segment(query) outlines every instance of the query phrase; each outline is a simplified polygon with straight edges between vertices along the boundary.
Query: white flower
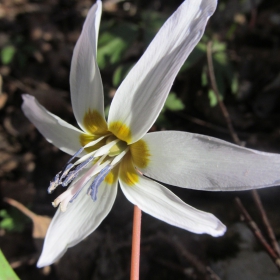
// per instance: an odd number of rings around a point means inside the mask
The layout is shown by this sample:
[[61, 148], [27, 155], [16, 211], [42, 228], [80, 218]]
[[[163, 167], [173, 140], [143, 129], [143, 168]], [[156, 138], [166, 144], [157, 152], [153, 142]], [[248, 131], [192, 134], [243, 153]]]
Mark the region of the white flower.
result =
[[[73, 54], [70, 77], [71, 95], [73, 110], [80, 129], [74, 127], [49, 112], [38, 103], [35, 98], [29, 95], [23, 95], [24, 102], [22, 108], [25, 114], [49, 142], [73, 156], [50, 184], [49, 193], [59, 185], [70, 187], [53, 202], [54, 206], [61, 204], [48, 230], [42, 254], [38, 262], [39, 267], [51, 264], [63, 255], [68, 248], [78, 243], [96, 229], [111, 209], [116, 197], [118, 181], [127, 199], [147, 213], [172, 225], [197, 233], [206, 233], [216, 237], [224, 234], [226, 228], [214, 215], [197, 210], [186, 204], [165, 187], [141, 174], [164, 183], [192, 189], [218, 191], [242, 190], [272, 186], [280, 183], [279, 177], [280, 155], [264, 153], [244, 148], [210, 137], [184, 132], [174, 131], [147, 133], [161, 111], [172, 84], [180, 68], [203, 34], [207, 21], [216, 9], [217, 0], [186, 0], [162, 27], [142, 57], [130, 72], [117, 91], [112, 102], [107, 124], [104, 117], [103, 89], [99, 71], [96, 61], [97, 41], [101, 12], [101, 0], [97, 2], [90, 10]], [[74, 163], [76, 156], [81, 157]]]

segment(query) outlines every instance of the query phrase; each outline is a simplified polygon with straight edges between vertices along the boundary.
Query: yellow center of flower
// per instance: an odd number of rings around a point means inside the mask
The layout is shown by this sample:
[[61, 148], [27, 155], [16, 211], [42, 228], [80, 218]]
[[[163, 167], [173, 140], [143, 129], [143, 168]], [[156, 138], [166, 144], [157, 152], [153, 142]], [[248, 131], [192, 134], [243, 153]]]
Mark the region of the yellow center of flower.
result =
[[131, 132], [130, 128], [126, 125], [119, 121], [114, 121], [116, 122], [111, 122], [109, 125], [109, 131], [110, 131], [119, 139], [124, 141], [129, 144], [131, 141]]
[[[109, 151], [108, 156], [113, 157], [118, 155], [127, 148], [127, 143], [123, 141], [120, 141], [116, 143]], [[117, 139], [115, 136], [112, 135], [110, 136], [106, 139], [106, 144], [107, 144]]]
[[[79, 139], [82, 147], [83, 147], [89, 143], [98, 139], [101, 136], [86, 134], [81, 134]], [[85, 149], [86, 152], [89, 153], [100, 148], [106, 144], [106, 139], [104, 139], [102, 140], [94, 145], [94, 146], [86, 148]]]
[[148, 167], [151, 155], [147, 143], [142, 139], [130, 145], [129, 144], [132, 139], [132, 134], [130, 128], [125, 124], [119, 121], [111, 122], [108, 129], [105, 121], [101, 115], [96, 111], [89, 111], [85, 114], [84, 121], [84, 126], [91, 134], [82, 134], [80, 137], [80, 142], [82, 146], [84, 146], [89, 143], [98, 139], [98, 138], [107, 134], [105, 138], [91, 147], [85, 149], [88, 153], [98, 149], [107, 144], [118, 139], [120, 140], [115, 145], [111, 147], [107, 155], [107, 159], [115, 157], [119, 155], [129, 147], [129, 149], [123, 157], [118, 165], [114, 167], [103, 180], [109, 184], [113, 184], [117, 180], [118, 176], [128, 185], [131, 186], [135, 185], [139, 180], [139, 174], [136, 170], [135, 167], [140, 169]]

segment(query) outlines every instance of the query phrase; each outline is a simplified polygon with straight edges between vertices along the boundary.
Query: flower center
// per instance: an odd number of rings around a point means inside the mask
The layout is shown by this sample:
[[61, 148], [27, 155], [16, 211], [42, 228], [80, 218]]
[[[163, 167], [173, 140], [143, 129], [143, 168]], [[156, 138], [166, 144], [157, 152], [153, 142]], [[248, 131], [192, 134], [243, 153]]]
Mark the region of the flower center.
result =
[[[62, 170], [54, 178], [50, 183], [48, 190], [49, 193], [53, 192], [60, 184], [63, 188], [69, 186], [67, 190], [55, 199], [53, 203], [55, 207], [59, 205], [61, 210], [65, 211], [69, 202], [73, 202], [85, 186], [89, 185], [87, 193], [91, 197], [93, 201], [96, 201], [97, 197], [98, 188], [112, 169], [116, 166], [129, 150], [127, 143], [119, 139], [113, 135], [105, 135], [88, 143], [73, 155]], [[84, 155], [82, 154], [88, 150], [92, 151]], [[99, 143], [104, 143], [104, 145], [100, 147]], [[80, 158], [76, 160], [80, 155]]]
[[[109, 151], [108, 156], [113, 157], [117, 156], [118, 155], [128, 147], [127, 143], [121, 140], [119, 140]], [[113, 136], [109, 136], [106, 140], [106, 144], [110, 143], [110, 142], [115, 140], [117, 139], [116, 137], [112, 135]]]

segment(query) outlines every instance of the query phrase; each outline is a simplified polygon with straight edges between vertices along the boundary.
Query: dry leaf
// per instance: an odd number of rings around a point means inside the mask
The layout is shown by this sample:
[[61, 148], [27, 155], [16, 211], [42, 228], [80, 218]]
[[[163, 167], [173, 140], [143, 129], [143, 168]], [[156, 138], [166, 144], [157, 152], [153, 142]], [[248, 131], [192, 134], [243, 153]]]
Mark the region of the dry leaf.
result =
[[32, 234], [33, 238], [41, 238], [41, 239], [45, 238], [46, 233], [49, 225], [52, 219], [46, 216], [41, 216], [36, 214], [31, 211], [26, 207], [22, 204], [15, 200], [10, 198], [5, 198], [4, 201], [16, 208], [28, 217], [33, 221], [33, 232]]

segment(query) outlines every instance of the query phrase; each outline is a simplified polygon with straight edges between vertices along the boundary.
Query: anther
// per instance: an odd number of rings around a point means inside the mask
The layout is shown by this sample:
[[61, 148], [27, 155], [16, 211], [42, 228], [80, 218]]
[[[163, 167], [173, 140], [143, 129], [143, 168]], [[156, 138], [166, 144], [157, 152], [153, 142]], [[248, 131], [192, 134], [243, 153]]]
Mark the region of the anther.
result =
[[93, 161], [94, 157], [92, 156], [88, 158], [88, 159], [77, 166], [76, 169], [70, 172], [69, 173], [66, 178], [62, 183], [62, 186], [65, 187], [77, 177], [80, 171], [84, 168], [92, 161]]
[[50, 184], [48, 188], [48, 192], [49, 194], [53, 192], [59, 184], [59, 179], [60, 181], [59, 177], [61, 173], [60, 171], [57, 175], [56, 173], [56, 175], [52, 181], [50, 181]]
[[61, 176], [59, 180], [59, 185], [64, 177], [65, 178], [68, 173], [73, 166], [73, 164], [71, 162], [79, 155], [83, 152], [84, 148], [83, 147], [81, 148], [69, 159], [64, 167], [61, 172], [62, 175]]
[[69, 163], [64, 169], [61, 176], [60, 177], [60, 184], [63, 178], [64, 179], [68, 173], [74, 165], [71, 163]]

